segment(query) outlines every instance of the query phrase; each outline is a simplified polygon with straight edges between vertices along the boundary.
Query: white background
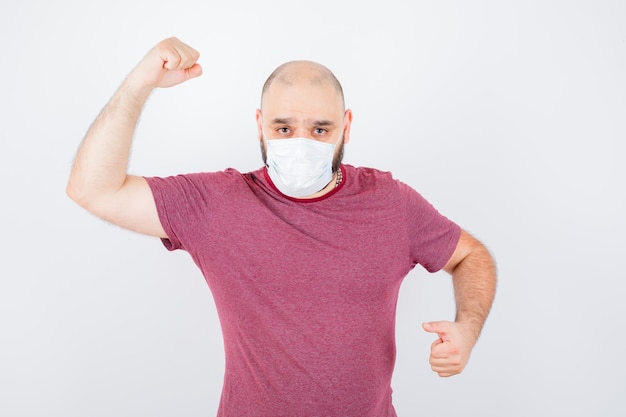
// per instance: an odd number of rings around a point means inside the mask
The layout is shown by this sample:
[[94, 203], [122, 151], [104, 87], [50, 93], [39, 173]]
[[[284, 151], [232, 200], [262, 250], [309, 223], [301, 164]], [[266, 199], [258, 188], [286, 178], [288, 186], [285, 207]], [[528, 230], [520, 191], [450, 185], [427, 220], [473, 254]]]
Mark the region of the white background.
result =
[[404, 281], [398, 307], [398, 358], [393, 382], [394, 402], [399, 416], [433, 415], [530, 416], [625, 416], [626, 370], [624, 255], [626, 247], [626, 4], [620, 1], [309, 1], [59, 1], [27, 0], [0, 4], [0, 139], [1, 222], [0, 279], [0, 416], [210, 416], [216, 413], [222, 379], [224, 351], [211, 293], [186, 252], [167, 253], [158, 240], [134, 234], [102, 222], [72, 203], [64, 194], [72, 159], [84, 132], [128, 72], [157, 40], [175, 35], [199, 50], [205, 75], [176, 88], [157, 91], [149, 101], [137, 132], [130, 169], [134, 174], [163, 175], [234, 167], [244, 171], [261, 166], [254, 120], [263, 81], [276, 66], [291, 59], [313, 59], [330, 67], [344, 85], [347, 104], [355, 113], [351, 140], [344, 162], [388, 170], [417, 189], [443, 213], [483, 240], [498, 260], [500, 279], [495, 306], [464, 374], [443, 380], [429, 370], [428, 353], [433, 336], [421, 331], [420, 322], [454, 317], [450, 279], [443, 273], [430, 275], [418, 267]]

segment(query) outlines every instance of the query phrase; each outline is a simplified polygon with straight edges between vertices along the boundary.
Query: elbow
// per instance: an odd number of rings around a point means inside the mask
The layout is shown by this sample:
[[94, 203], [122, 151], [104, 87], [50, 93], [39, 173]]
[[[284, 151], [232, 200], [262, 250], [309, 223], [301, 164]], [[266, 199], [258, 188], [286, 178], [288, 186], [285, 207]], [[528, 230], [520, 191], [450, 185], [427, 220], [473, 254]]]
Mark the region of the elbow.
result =
[[66, 195], [73, 201], [80, 206], [90, 211], [91, 211], [90, 207], [93, 206], [93, 196], [90, 196], [87, 189], [85, 185], [79, 185], [75, 179], [70, 178], [66, 186]]
[[79, 204], [80, 199], [80, 192], [78, 188], [72, 180], [71, 178], [67, 183], [66, 188], [66, 194], [70, 199]]
[[66, 195], [79, 206], [98, 217], [107, 220], [112, 210], [115, 210], [115, 192], [103, 191], [93, 183], [84, 181], [71, 176], [66, 186]]
[[82, 187], [78, 184], [76, 179], [71, 176], [66, 186], [66, 195], [72, 200], [80, 206], [84, 206], [86, 198], [85, 197], [84, 187]]
[[75, 202], [79, 201], [78, 200], [78, 196], [79, 194], [75, 187], [71, 181], [69, 181], [66, 186], [66, 194], [69, 198]]

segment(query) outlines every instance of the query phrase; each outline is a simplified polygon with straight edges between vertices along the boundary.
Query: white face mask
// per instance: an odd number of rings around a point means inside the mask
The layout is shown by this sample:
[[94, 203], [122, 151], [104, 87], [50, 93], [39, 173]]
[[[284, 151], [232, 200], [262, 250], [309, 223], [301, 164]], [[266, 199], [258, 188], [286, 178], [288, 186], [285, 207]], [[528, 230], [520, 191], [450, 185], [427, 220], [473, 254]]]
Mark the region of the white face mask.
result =
[[321, 190], [333, 179], [332, 164], [336, 144], [331, 144], [300, 137], [298, 138], [266, 140], [266, 149], [268, 173], [273, 183], [283, 194], [296, 198], [308, 196]]

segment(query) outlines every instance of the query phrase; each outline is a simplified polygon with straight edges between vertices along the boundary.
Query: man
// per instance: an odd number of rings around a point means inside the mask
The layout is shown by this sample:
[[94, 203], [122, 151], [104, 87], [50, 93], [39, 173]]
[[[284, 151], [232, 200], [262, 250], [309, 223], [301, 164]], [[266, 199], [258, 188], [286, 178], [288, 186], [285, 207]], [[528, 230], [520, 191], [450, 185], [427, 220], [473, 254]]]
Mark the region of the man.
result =
[[256, 113], [259, 139], [266, 167], [244, 175], [234, 170], [148, 179], [127, 174], [129, 153], [136, 123], [149, 94], [157, 87], [170, 87], [202, 74], [197, 51], [173, 37], [157, 44], [129, 75], [90, 128], [78, 151], [67, 189], [69, 196], [92, 213], [130, 230], [162, 238], [166, 248], [187, 250], [203, 273], [214, 296], [223, 331], [226, 367], [219, 416], [395, 416], [390, 385], [395, 357], [394, 325], [397, 296], [401, 281], [417, 263], [432, 272], [443, 269], [452, 275], [457, 309], [456, 320], [425, 323], [422, 328], [438, 336], [431, 348], [430, 365], [443, 378], [462, 372], [490, 309], [495, 289], [495, 269], [491, 256], [482, 244], [438, 212], [415, 191], [384, 172], [341, 164], [343, 145], [349, 142], [352, 111], [345, 110], [341, 85], [327, 68], [314, 62], [301, 61], [284, 64], [269, 77], [263, 88], [261, 108]]

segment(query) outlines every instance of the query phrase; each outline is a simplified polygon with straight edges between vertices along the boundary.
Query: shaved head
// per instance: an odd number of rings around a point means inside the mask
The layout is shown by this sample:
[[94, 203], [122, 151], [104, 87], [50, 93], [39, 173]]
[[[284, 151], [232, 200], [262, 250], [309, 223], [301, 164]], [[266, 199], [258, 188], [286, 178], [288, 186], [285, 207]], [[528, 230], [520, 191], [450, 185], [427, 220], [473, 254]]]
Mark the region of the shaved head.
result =
[[344, 107], [345, 106], [342, 86], [332, 72], [326, 67], [318, 63], [311, 61], [290, 61], [276, 68], [268, 78], [263, 86], [261, 100], [263, 103], [263, 98], [274, 83], [279, 83], [285, 86], [295, 86], [301, 84], [306, 84], [323, 87], [328, 86], [333, 87], [339, 96]]
[[342, 88], [338, 80], [328, 68], [318, 63], [310, 61], [290, 61], [276, 68], [268, 78], [263, 86], [261, 101], [261, 108], [256, 111], [257, 128], [263, 160], [267, 164], [265, 140], [276, 140], [294, 138], [305, 138], [336, 145], [332, 166], [333, 171], [338, 171], [343, 155], [343, 145], [349, 141], [352, 116], [351, 110], [346, 110]]

